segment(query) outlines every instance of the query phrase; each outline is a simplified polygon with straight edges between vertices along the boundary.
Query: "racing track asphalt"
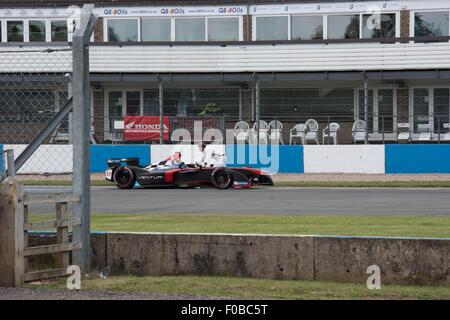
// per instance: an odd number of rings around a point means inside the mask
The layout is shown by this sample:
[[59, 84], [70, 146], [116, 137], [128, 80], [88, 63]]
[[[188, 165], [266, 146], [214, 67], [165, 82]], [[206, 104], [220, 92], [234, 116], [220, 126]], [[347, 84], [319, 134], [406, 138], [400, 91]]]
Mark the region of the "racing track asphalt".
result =
[[[142, 189], [122, 190], [111, 185], [111, 187], [92, 187], [91, 206], [93, 214], [257, 214], [354, 215], [366, 216], [370, 215], [383, 216], [450, 216], [450, 189], [442, 188], [306, 188], [284, 187], [267, 187], [256, 189], [239, 189], [219, 190], [211, 188], [199, 189]], [[29, 211], [35, 213], [43, 213], [54, 212], [54, 208], [41, 205]]]

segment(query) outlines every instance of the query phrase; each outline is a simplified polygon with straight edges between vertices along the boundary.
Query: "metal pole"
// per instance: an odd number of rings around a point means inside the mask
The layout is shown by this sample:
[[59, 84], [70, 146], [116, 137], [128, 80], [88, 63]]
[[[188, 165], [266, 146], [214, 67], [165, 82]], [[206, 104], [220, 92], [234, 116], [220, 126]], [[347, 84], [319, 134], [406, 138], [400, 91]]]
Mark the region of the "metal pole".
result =
[[243, 108], [242, 97], [242, 88], [239, 88], [239, 121], [242, 121]]
[[7, 164], [8, 168], [7, 172], [7, 176], [14, 178], [15, 176], [15, 171], [16, 173], [15, 167], [14, 156], [14, 152], [11, 148], [11, 150], [5, 150], [7, 157]]
[[84, 273], [90, 272], [90, 137], [90, 121], [91, 117], [90, 98], [89, 69], [89, 50], [88, 43], [95, 24], [95, 19], [92, 14], [94, 5], [90, 4], [85, 4], [81, 12], [80, 23], [73, 36], [73, 80], [72, 84], [73, 104], [73, 193], [80, 196], [80, 201], [73, 204], [73, 216], [81, 218], [82, 224], [73, 227], [73, 242], [82, 242], [82, 249], [73, 251], [72, 260], [74, 265], [79, 265]]
[[365, 144], [368, 144], [368, 100], [369, 96], [368, 89], [368, 80], [366, 75], [364, 72], [364, 93], [365, 97], [364, 105], [365, 123]]
[[251, 117], [251, 121], [254, 121], [255, 117], [255, 91], [253, 87], [251, 89], [251, 114], [252, 112]]
[[260, 118], [260, 82], [258, 79], [256, 82], [255, 91], [256, 95], [255, 100], [255, 105], [257, 129], [257, 145], [259, 145], [260, 141], [260, 122], [259, 124]]
[[[441, 116], [440, 115], [436, 116], [438, 117], [438, 142], [440, 145], [441, 141], [441, 118], [440, 120]], [[435, 130], [431, 129], [432, 132]]]
[[[69, 126], [69, 144], [73, 144], [73, 125], [72, 116], [72, 112], [70, 112], [68, 116]], [[72, 77], [71, 75], [67, 76], [69, 77], [67, 89], [68, 89], [68, 100], [73, 96], [72, 87]]]
[[327, 135], [327, 140], [329, 146], [330, 143], [330, 118], [331, 117], [327, 116], [327, 126], [328, 130]]
[[163, 114], [164, 110], [163, 105], [163, 83], [160, 79], [159, 84], [159, 102], [160, 120], [160, 144], [163, 144], [164, 142], [164, 119]]

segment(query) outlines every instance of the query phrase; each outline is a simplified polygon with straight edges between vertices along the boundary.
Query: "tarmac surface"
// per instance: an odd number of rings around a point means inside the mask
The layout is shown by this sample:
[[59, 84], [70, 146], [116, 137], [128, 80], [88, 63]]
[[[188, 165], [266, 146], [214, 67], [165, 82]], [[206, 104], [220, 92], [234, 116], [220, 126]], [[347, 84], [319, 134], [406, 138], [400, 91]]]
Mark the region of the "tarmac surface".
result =
[[[113, 186], [109, 187], [91, 187], [91, 213], [96, 214], [272, 214], [276, 215], [285, 214], [315, 215], [394, 216], [450, 216], [450, 188], [309, 188], [287, 187], [266, 187], [255, 189], [238, 189], [218, 190], [213, 188], [197, 189], [142, 189], [122, 190]], [[48, 205], [38, 205], [30, 209], [30, 213], [52, 213], [55, 209]], [[32, 186], [26, 189], [37, 189]]]

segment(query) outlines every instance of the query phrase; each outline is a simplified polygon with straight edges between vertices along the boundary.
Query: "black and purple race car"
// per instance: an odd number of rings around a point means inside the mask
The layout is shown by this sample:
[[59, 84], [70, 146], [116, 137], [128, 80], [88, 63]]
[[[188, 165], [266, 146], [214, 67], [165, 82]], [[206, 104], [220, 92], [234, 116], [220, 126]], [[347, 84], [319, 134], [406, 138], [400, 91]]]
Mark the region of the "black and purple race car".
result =
[[249, 188], [255, 185], [273, 185], [272, 179], [268, 172], [257, 169], [246, 167], [238, 167], [234, 168], [193, 165], [187, 165], [182, 162], [178, 163], [171, 160], [172, 156], [156, 165], [141, 166], [139, 163], [139, 158], [129, 158], [125, 159], [113, 158], [107, 161], [109, 167], [105, 172], [105, 179], [114, 183], [117, 187], [122, 189], [141, 188], [164, 186], [171, 187], [215, 187], [219, 189], [226, 189], [230, 187], [237, 188]]

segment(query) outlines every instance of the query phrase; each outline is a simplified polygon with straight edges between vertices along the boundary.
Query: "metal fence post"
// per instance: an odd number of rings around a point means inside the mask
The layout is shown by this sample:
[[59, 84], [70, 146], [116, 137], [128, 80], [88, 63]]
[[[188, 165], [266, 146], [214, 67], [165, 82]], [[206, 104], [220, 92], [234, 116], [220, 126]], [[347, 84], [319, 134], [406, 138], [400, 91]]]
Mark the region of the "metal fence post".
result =
[[163, 144], [164, 142], [164, 113], [163, 94], [163, 83], [160, 79], [159, 81], [159, 102], [160, 120], [160, 144]]
[[[441, 118], [440, 120], [441, 116], [442, 115], [438, 115], [438, 144], [442, 143], [441, 142]], [[432, 128], [432, 132], [434, 131]]]
[[[68, 116], [69, 126], [69, 144], [73, 144], [73, 124], [72, 117], [73, 113], [71, 111]], [[68, 75], [69, 80], [68, 81], [68, 99], [69, 99], [73, 96], [72, 93], [72, 75]]]
[[242, 95], [242, 87], [240, 87], [239, 90], [239, 121], [242, 121], [243, 112], [242, 108], [243, 110]]
[[365, 144], [368, 144], [368, 101], [369, 97], [368, 86], [368, 81], [367, 76], [364, 72], [364, 107], [365, 125]]
[[73, 217], [81, 217], [82, 223], [81, 225], [73, 227], [73, 242], [82, 242], [82, 249], [73, 251], [72, 259], [74, 264], [80, 266], [83, 272], [90, 272], [90, 123], [91, 115], [90, 100], [89, 65], [89, 50], [88, 45], [95, 23], [92, 4], [85, 4], [82, 10], [79, 25], [76, 29], [73, 36], [73, 80], [72, 84], [73, 104], [73, 193], [80, 196], [80, 201], [73, 204]]
[[5, 151], [7, 156], [7, 166], [8, 168], [7, 172], [7, 176], [15, 178], [15, 167], [14, 156], [14, 152], [11, 148], [11, 150], [7, 150]]
[[260, 118], [260, 81], [258, 80], [256, 80], [255, 91], [255, 106], [256, 120], [257, 126], [256, 124], [257, 132], [257, 145], [259, 145], [260, 141], [260, 122], [259, 124]]

